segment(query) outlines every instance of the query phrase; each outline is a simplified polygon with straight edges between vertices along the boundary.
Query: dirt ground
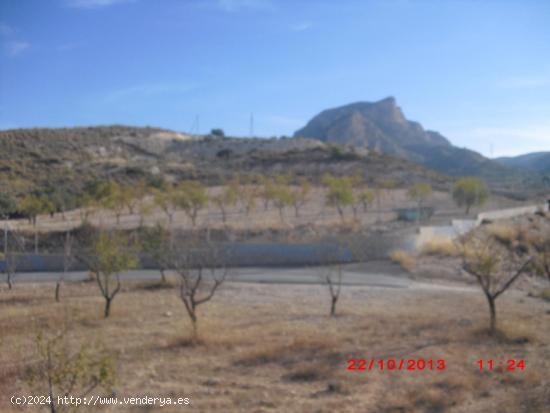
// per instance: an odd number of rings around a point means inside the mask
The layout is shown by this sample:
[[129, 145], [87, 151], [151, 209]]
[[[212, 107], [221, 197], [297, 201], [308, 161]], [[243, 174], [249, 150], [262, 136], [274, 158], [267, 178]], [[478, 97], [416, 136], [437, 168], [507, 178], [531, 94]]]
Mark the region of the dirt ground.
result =
[[[474, 287], [461, 284], [414, 284], [409, 288], [343, 287], [336, 318], [329, 317], [329, 293], [324, 285], [275, 285], [225, 283], [213, 299], [199, 308], [200, 345], [190, 345], [191, 327], [176, 289], [146, 289], [137, 284], [127, 284], [114, 302], [112, 317], [106, 320], [102, 318], [102, 298], [94, 283], [76, 283], [63, 286], [61, 303], [53, 301], [53, 284], [16, 285], [12, 291], [0, 290], [0, 412], [37, 411], [30, 408], [14, 408], [9, 401], [12, 394], [29, 394], [24, 373], [36, 358], [34, 337], [38, 331], [54, 332], [65, 322], [70, 325], [70, 337], [80, 343], [102, 343], [115, 357], [117, 369], [116, 396], [190, 397], [191, 405], [182, 407], [80, 407], [78, 411], [179, 412], [454, 412], [545, 412], [550, 403], [550, 303], [516, 290], [507, 292], [497, 302], [500, 333], [494, 337], [487, 336], [488, 313], [482, 293]], [[404, 359], [445, 360], [444, 370], [349, 371], [347, 359], [377, 360]], [[525, 370], [479, 372], [478, 359], [505, 362], [510, 359], [525, 361]]]

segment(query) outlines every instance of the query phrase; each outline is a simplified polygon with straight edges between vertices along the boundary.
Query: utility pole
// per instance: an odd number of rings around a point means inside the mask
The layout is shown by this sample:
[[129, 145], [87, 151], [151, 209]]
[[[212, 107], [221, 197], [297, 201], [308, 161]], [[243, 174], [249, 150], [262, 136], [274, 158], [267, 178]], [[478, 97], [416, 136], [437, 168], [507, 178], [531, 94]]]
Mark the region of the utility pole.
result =
[[200, 116], [198, 115], [196, 115], [193, 121], [190, 133], [192, 134], [190, 135], [199, 135], [200, 133]]

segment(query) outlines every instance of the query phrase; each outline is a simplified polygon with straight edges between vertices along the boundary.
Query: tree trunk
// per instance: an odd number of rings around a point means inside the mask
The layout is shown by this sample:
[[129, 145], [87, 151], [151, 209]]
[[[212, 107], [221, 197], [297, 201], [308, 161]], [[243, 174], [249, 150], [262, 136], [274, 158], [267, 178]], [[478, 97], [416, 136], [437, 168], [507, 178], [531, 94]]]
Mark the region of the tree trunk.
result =
[[487, 298], [490, 310], [490, 334], [494, 334], [496, 330], [496, 310], [495, 301], [491, 296], [487, 296]]
[[466, 210], [466, 215], [469, 215], [471, 207], [471, 205], [467, 205]]
[[7, 279], [8, 289], [10, 290], [12, 289], [12, 285], [11, 274], [8, 270], [7, 275]]
[[35, 254], [38, 254], [38, 232], [35, 227], [34, 240], [34, 248]]
[[56, 302], [60, 302], [60, 291], [61, 283], [59, 280], [56, 284], [55, 293], [55, 300]]
[[104, 314], [104, 318], [108, 318], [110, 314], [110, 309], [112, 298], [105, 298], [106, 302], [105, 303]]
[[333, 296], [331, 299], [331, 309], [330, 316], [333, 317], [335, 316], [336, 309], [336, 305], [338, 300], [338, 297], [337, 296]]
[[192, 323], [193, 333], [192, 340], [195, 344], [198, 340], [198, 333], [197, 318], [195, 313], [191, 313], [190, 316]]
[[162, 283], [165, 284], [167, 282], [165, 274], [165, 272], [164, 268], [160, 268], [161, 280]]

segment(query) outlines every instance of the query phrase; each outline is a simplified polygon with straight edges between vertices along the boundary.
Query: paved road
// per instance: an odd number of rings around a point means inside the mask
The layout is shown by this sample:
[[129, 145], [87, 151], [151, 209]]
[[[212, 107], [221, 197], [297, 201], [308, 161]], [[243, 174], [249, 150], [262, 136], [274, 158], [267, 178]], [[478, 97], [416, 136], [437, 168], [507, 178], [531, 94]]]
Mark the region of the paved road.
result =
[[[267, 268], [251, 267], [244, 268], [231, 268], [228, 277], [229, 282], [269, 283], [302, 284], [318, 284], [323, 282], [330, 270], [322, 267]], [[363, 285], [396, 288], [408, 288], [412, 282], [399, 268], [390, 263], [375, 262], [371, 264], [352, 264], [343, 266], [342, 281], [344, 285]], [[31, 282], [53, 282], [61, 275], [56, 272], [26, 272], [17, 274], [14, 283]], [[155, 270], [136, 270], [122, 273], [120, 279], [133, 280], [154, 280], [159, 279], [159, 272]], [[87, 278], [87, 272], [69, 272], [66, 277], [66, 281], [79, 281]], [[333, 267], [332, 277], [338, 276]], [[2, 274], [0, 278], [4, 279]]]

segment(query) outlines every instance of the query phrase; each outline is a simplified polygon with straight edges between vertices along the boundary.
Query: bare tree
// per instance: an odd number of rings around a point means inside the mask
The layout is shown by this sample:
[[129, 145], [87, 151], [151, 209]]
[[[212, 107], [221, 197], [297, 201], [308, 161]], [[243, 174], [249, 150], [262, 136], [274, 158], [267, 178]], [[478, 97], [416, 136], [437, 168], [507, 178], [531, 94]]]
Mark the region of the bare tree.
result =
[[322, 265], [317, 268], [318, 275], [321, 280], [327, 287], [330, 297], [330, 316], [333, 317], [336, 315], [336, 307], [341, 293], [343, 277], [343, 263], [342, 261], [345, 250], [344, 244], [339, 240], [331, 242], [326, 251], [323, 251], [323, 253], [319, 260]]
[[493, 335], [496, 330], [496, 299], [508, 289], [529, 267], [532, 260], [531, 256], [524, 257], [512, 249], [502, 244], [492, 235], [486, 232], [474, 233], [463, 238], [459, 244], [462, 260], [462, 267], [464, 271], [475, 277], [487, 300], [490, 313], [490, 331]]
[[178, 247], [172, 251], [172, 266], [179, 276], [181, 281], [180, 288], [180, 297], [185, 307], [187, 313], [192, 324], [193, 332], [192, 340], [195, 344], [198, 339], [198, 315], [197, 310], [199, 306], [211, 300], [218, 289], [226, 279], [228, 273], [227, 262], [222, 251], [209, 244], [196, 241], [186, 242], [182, 241], [175, 244]]
[[342, 265], [337, 263], [338, 264], [327, 265], [329, 266], [325, 267], [326, 272], [324, 276], [324, 280], [328, 288], [330, 295], [331, 300], [330, 315], [333, 318], [336, 314], [336, 306], [339, 299], [342, 285]]

